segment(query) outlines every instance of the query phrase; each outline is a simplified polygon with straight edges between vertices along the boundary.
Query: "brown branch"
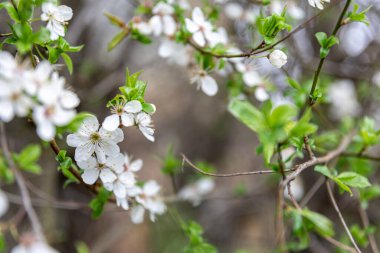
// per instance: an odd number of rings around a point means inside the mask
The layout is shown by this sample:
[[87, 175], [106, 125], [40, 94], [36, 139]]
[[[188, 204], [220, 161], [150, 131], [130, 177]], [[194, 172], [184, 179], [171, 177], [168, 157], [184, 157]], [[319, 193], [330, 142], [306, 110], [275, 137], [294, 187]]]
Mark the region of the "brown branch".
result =
[[310, 18], [290, 32], [282, 38], [276, 42], [267, 47], [263, 47], [263, 43], [259, 44], [256, 48], [252, 49], [248, 52], [239, 54], [217, 54], [207, 50], [202, 47], [198, 46], [197, 44], [190, 40], [188, 40], [189, 45], [190, 45], [197, 50], [203, 54], [207, 54], [217, 58], [233, 58], [248, 57], [262, 53], [270, 50], [274, 48], [274, 47], [288, 39], [296, 33], [305, 28], [311, 22], [325, 12], [337, 4], [340, 1], [335, 2], [337, 3], [331, 4], [326, 8]]
[[343, 138], [340, 144], [336, 149], [331, 151], [325, 155], [321, 157], [316, 157], [314, 156], [309, 160], [294, 167], [294, 171], [287, 176], [286, 179], [281, 182], [279, 188], [278, 192], [277, 209], [277, 223], [276, 227], [277, 231], [277, 241], [278, 245], [283, 245], [285, 241], [285, 235], [283, 219], [283, 205], [284, 201], [283, 198], [283, 194], [285, 187], [301, 173], [305, 170], [315, 165], [320, 164], [326, 163], [337, 157], [346, 150], [352, 139], [354, 135], [354, 131]]
[[46, 240], [43, 231], [41, 224], [37, 215], [32, 205], [32, 204], [29, 192], [25, 184], [25, 180], [22, 175], [18, 170], [16, 164], [15, 164], [8, 146], [5, 129], [4, 123], [0, 122], [1, 147], [2, 147], [5, 158], [8, 164], [16, 178], [16, 182], [19, 188], [23, 207], [24, 207], [30, 221], [32, 229], [36, 237], [40, 240], [44, 241]]
[[[270, 170], [252, 171], [246, 172], [242, 172], [227, 174], [218, 174], [206, 172], [201, 169], [194, 164], [183, 154], [181, 154], [183, 158], [183, 164], [186, 162], [188, 164], [195, 170], [200, 173], [204, 175], [216, 177], [227, 177], [242, 176], [251, 175], [266, 174], [270, 174], [277, 173], [276, 171]], [[289, 172], [293, 170], [285, 170], [285, 172]]]
[[349, 246], [344, 244], [337, 240], [331, 237], [322, 237], [326, 240], [335, 246], [344, 250], [346, 250], [352, 253], [357, 253], [357, 251], [353, 248]]
[[353, 237], [348, 227], [340, 210], [337, 204], [334, 196], [330, 185], [329, 180], [327, 180], [326, 183], [326, 185], [329, 197], [332, 203], [334, 208], [337, 213], [342, 224], [351, 242], [355, 248], [358, 253], [361, 253], [361, 251], [358, 246]]
[[[75, 177], [78, 181], [88, 189], [95, 194], [99, 193], [98, 192], [95, 185], [89, 185], [85, 183], [84, 182], [81, 176], [78, 172], [77, 170], [72, 167], [70, 167], [69, 170]], [[57, 156], [59, 154], [60, 150], [59, 146], [58, 145], [55, 140], [54, 138], [53, 140], [49, 142], [51, 148]]]

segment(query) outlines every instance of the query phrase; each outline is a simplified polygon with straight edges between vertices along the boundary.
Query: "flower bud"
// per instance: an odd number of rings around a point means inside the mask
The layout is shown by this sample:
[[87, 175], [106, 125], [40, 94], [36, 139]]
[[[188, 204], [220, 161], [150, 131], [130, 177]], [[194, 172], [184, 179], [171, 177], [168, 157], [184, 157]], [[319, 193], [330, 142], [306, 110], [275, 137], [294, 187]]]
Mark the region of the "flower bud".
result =
[[283, 51], [279, 50], [275, 50], [269, 54], [268, 58], [271, 64], [276, 67], [279, 68], [280, 68], [287, 63], [287, 56]]

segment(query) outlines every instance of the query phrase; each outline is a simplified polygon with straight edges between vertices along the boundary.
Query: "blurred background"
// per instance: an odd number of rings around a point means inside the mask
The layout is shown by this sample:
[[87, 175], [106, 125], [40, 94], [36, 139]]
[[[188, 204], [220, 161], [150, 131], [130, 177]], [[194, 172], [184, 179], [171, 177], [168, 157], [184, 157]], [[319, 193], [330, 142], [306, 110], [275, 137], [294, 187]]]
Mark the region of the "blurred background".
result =
[[[80, 53], [72, 54], [74, 65], [74, 75], [65, 73], [69, 83], [81, 99], [80, 111], [87, 111], [97, 115], [101, 122], [109, 113], [105, 106], [108, 100], [117, 94], [118, 87], [124, 84], [126, 66], [132, 72], [143, 70], [140, 78], [148, 82], [146, 101], [156, 104], [157, 110], [153, 117], [156, 133], [156, 142], [152, 143], [146, 140], [137, 129], [129, 128], [125, 131], [126, 137], [120, 148], [134, 157], [144, 159], [144, 166], [139, 175], [142, 180], [156, 179], [163, 187], [164, 196], [174, 195], [171, 179], [162, 174], [163, 158], [171, 145], [179, 160], [181, 152], [193, 161], [204, 161], [215, 167], [217, 173], [230, 173], [265, 169], [261, 157], [256, 154], [257, 138], [251, 131], [231, 116], [227, 111], [228, 95], [223, 78], [216, 77], [221, 91], [214, 97], [208, 97], [189, 83], [191, 73], [184, 67], [168, 64], [157, 55], [158, 41], [145, 45], [127, 39], [111, 52], [107, 52], [107, 44], [117, 32], [104, 15], [107, 11], [128, 21], [134, 16], [134, 5], [132, 1], [122, 0], [73, 0], [60, 2], [74, 9], [74, 17], [70, 24], [66, 39], [73, 45], [86, 45]], [[53, 152], [46, 146], [41, 164], [44, 169], [42, 176], [27, 176], [33, 199], [49, 240], [60, 252], [75, 253], [75, 242], [81, 241], [87, 244], [93, 253], [179, 253], [187, 241], [170, 212], [153, 223], [148, 221], [140, 225], [133, 225], [130, 221], [129, 214], [109, 204], [104, 215], [98, 220], [93, 220], [87, 204], [93, 195], [80, 186], [71, 185], [63, 189], [64, 178], [57, 171]], [[239, 252], [256, 253], [269, 252], [274, 249], [275, 233], [275, 209], [278, 178], [269, 175], [215, 179], [215, 188], [197, 208], [185, 202], [171, 203], [168, 208], [176, 208], [184, 219], [194, 219], [204, 227], [205, 237], [223, 253]], [[335, 105], [326, 101], [319, 109], [334, 125], [344, 116], [370, 115], [380, 120], [379, 103], [380, 74], [376, 80], [376, 74], [380, 67], [380, 0], [357, 0], [362, 7], [373, 6], [369, 13], [370, 27], [360, 23], [347, 25], [339, 32], [341, 43], [339, 47], [334, 47], [323, 69], [324, 78], [329, 85], [341, 87], [335, 94], [332, 90], [331, 95], [341, 96], [340, 105]], [[300, 80], [310, 80], [318, 62], [319, 46], [314, 38], [315, 31], [331, 32], [343, 1], [331, 1], [335, 5], [286, 42], [289, 60], [285, 68], [288, 73]], [[18, 119], [6, 125], [11, 147], [16, 150], [37, 139], [32, 126], [27, 126], [22, 120]], [[232, 35], [231, 39], [243, 48], [253, 40], [249, 32], [249, 24], [242, 20], [230, 20], [222, 13], [222, 23]], [[272, 95], [282, 101], [281, 92], [287, 86], [285, 73], [270, 66], [266, 60], [258, 60], [256, 65], [261, 74], [269, 79], [279, 90]], [[322, 187], [308, 204], [310, 209], [323, 213], [337, 223], [338, 238], [342, 229], [324, 189]], [[341, 196], [338, 201], [348, 221], [358, 219], [358, 202], [346, 195]], [[319, 178], [310, 170], [304, 173], [297, 185], [301, 199]], [[316, 10], [309, 7], [306, 0], [288, 2], [304, 10], [304, 16], [300, 19], [293, 19], [295, 25], [315, 14]], [[305, 252], [334, 252], [328, 244], [315, 236], [312, 240], [311, 248]], [[371, 225], [380, 225], [379, 201], [375, 201], [368, 210]], [[17, 213], [19, 200], [17, 188], [7, 187], [12, 204], [9, 217]], [[183, 173], [175, 179], [178, 186], [185, 186], [186, 177], [196, 174], [191, 168], [185, 166]], [[355, 107], [344, 106], [345, 99], [357, 100]], [[0, 32], [7, 29], [5, 21], [0, 21]], [[23, 230], [29, 229], [26, 219]], [[346, 90], [352, 91], [348, 96]]]

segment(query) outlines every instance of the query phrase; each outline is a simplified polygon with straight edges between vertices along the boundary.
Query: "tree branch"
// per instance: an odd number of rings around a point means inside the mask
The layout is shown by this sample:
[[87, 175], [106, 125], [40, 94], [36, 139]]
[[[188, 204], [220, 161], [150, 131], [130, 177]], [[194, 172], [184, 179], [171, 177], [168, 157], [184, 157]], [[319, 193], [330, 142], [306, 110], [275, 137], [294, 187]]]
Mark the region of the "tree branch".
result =
[[4, 123], [0, 122], [1, 147], [2, 147], [4, 154], [6, 160], [13, 173], [15, 176], [17, 184], [19, 188], [22, 202], [31, 224], [33, 232], [38, 239], [42, 241], [46, 241], [41, 224], [37, 215], [32, 205], [32, 204], [29, 192], [26, 186], [25, 181], [22, 175], [18, 170], [14, 162], [9, 149], [7, 141]]
[[340, 210], [337, 204], [335, 199], [330, 185], [329, 180], [327, 180], [326, 183], [326, 185], [329, 197], [332, 203], [334, 208], [337, 213], [342, 224], [351, 242], [355, 248], [358, 253], [361, 253], [361, 251], [358, 246], [353, 237], [348, 227]]

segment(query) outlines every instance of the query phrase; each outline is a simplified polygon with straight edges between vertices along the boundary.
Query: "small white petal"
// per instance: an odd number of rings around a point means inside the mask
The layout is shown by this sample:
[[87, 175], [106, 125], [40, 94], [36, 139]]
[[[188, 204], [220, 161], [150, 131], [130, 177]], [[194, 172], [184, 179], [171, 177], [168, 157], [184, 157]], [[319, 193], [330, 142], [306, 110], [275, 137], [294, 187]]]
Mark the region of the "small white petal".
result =
[[133, 100], [125, 104], [124, 109], [127, 113], [137, 113], [141, 111], [142, 110], [142, 106], [140, 102], [141, 101], [135, 100]]
[[201, 31], [198, 31], [194, 33], [192, 37], [193, 39], [199, 46], [204, 47], [206, 43], [206, 41], [204, 35]]
[[216, 82], [213, 78], [209, 76], [204, 76], [206, 77], [201, 78], [201, 88], [204, 93], [209, 96], [215, 96], [218, 91], [218, 86]]
[[85, 172], [81, 175], [83, 180], [85, 183], [90, 185], [94, 184], [97, 180], [99, 176], [99, 170], [95, 168], [93, 169], [87, 169], [83, 171]]
[[128, 127], [133, 126], [135, 124], [134, 115], [132, 114], [123, 113], [121, 116], [121, 121], [123, 126]]
[[101, 170], [100, 175], [100, 179], [101, 179], [103, 183], [107, 183], [114, 182], [117, 178], [117, 177], [114, 172], [111, 171], [113, 170], [106, 168], [105, 168]]
[[131, 211], [131, 219], [134, 224], [139, 224], [143, 222], [144, 218], [145, 208], [140, 205], [133, 207]]
[[115, 114], [114, 114], [105, 118], [105, 119], [102, 124], [102, 126], [105, 130], [109, 131], [113, 131], [115, 130], [119, 127], [120, 123], [120, 119], [119, 115]]

